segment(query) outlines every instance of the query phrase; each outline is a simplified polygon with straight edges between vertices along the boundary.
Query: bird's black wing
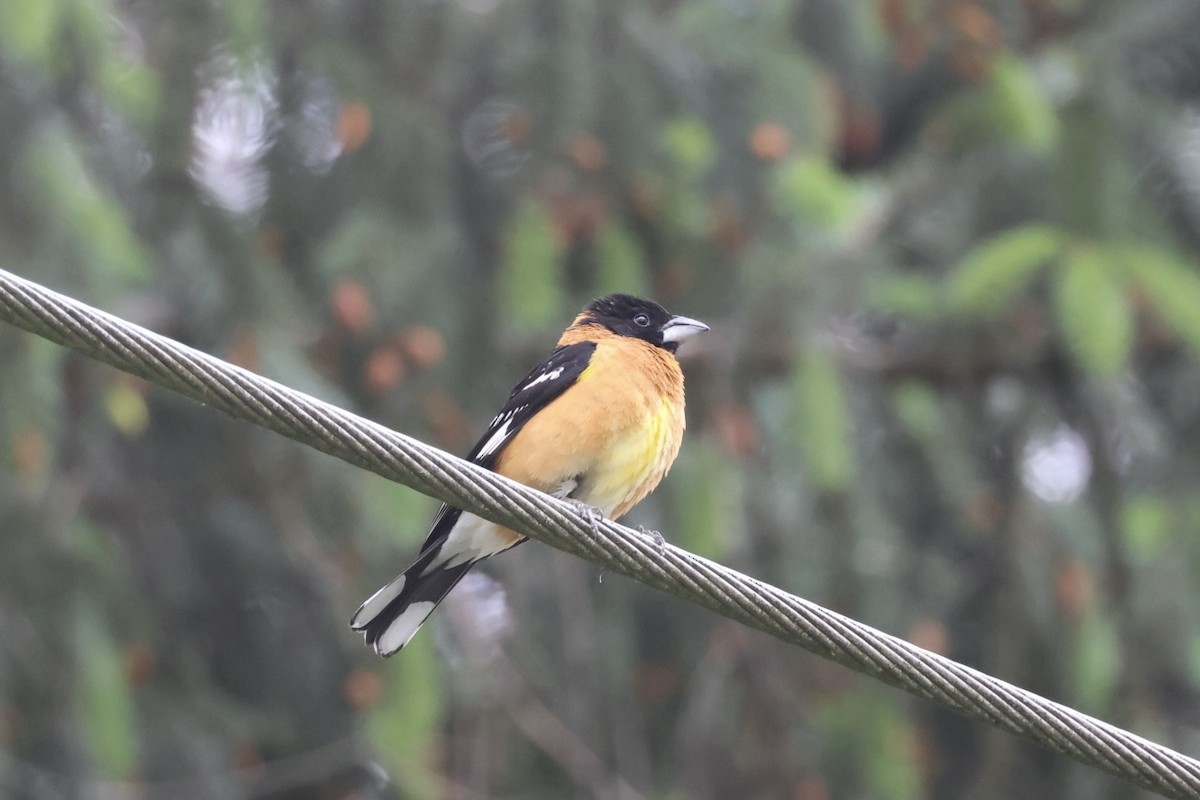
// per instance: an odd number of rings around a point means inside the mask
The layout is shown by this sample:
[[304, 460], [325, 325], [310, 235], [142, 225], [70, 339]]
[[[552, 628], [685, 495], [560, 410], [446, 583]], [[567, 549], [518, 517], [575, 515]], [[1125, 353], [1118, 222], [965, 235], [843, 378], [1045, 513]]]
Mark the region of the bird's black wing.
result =
[[504, 406], [491, 422], [486, 431], [466, 458], [481, 466], [491, 468], [501, 450], [532, 417], [576, 382], [588, 365], [596, 346], [594, 342], [582, 342], [558, 348], [530, 372], [512, 391]]
[[[366, 601], [350, 621], [353, 629], [363, 631], [367, 642], [383, 655], [389, 655], [399, 650], [410, 640], [436, 606], [481, 556], [477, 553], [470, 560], [454, 561], [461, 553], [443, 552], [464, 513], [461, 509], [443, 504], [437, 514], [419, 556], [402, 574]], [[514, 388], [505, 404], [467, 457], [470, 461], [492, 470], [500, 452], [533, 416], [573, 385], [589, 364], [596, 345], [590, 341], [557, 348]], [[509, 542], [500, 548], [510, 547], [516, 542]]]
[[[573, 385], [589, 364], [596, 346], [594, 342], [581, 342], [557, 348], [516, 385], [505, 404], [467, 456], [467, 460], [491, 470], [502, 449], [535, 414]], [[461, 510], [444, 504], [437, 513], [422, 549], [424, 553], [437, 546], [444, 540], [461, 515]]]

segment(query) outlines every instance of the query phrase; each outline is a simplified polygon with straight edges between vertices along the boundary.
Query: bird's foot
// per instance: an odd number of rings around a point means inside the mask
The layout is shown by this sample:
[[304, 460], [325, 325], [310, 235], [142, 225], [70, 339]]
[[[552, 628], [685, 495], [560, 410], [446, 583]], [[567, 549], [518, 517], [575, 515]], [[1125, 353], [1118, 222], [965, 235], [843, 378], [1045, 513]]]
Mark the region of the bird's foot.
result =
[[567, 501], [573, 505], [586, 519], [593, 535], [599, 535], [599, 523], [605, 519], [604, 512], [599, 508], [595, 506], [573, 498], [568, 498]]
[[644, 526], [639, 525], [635, 527], [639, 532], [651, 538], [657, 550], [661, 552], [665, 548], [666, 544], [665, 538], [659, 531], [645, 528]]

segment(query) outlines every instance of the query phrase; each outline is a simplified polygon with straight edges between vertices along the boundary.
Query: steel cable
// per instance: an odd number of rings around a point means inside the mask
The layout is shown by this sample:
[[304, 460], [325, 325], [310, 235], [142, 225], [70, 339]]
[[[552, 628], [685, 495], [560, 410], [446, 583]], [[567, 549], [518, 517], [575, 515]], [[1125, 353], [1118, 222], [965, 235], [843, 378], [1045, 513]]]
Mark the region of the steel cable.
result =
[[728, 617], [899, 688], [1005, 730], [1165, 796], [1200, 799], [1200, 762], [1194, 759], [887, 634], [757, 580], [609, 520], [594, 523], [576, 507], [513, 482], [411, 438], [0, 270], [0, 319], [255, 424], [274, 431], [421, 492], [510, 527], [540, 541]]

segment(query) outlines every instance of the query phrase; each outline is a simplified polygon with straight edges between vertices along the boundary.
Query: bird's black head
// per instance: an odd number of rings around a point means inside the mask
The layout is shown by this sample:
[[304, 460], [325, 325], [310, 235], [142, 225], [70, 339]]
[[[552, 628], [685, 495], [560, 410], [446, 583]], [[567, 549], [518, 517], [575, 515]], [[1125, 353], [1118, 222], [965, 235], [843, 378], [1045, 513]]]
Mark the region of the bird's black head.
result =
[[619, 335], [641, 339], [674, 353], [680, 342], [698, 333], [708, 330], [708, 326], [696, 320], [671, 314], [655, 302], [624, 294], [612, 294], [594, 300], [585, 307], [583, 315], [588, 322], [602, 326]]

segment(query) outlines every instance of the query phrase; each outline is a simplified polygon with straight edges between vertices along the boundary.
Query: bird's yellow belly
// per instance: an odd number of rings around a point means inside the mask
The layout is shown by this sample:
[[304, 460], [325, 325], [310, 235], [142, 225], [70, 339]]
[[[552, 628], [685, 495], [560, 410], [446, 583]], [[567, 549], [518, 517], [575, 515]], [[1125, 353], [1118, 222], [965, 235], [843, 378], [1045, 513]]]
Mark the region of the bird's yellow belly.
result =
[[664, 402], [655, 410], [642, 416], [639, 422], [615, 433], [605, 447], [601, 449], [596, 460], [582, 476], [582, 483], [574, 496], [581, 501], [597, 507], [611, 518], [618, 518], [657, 486], [674, 460], [679, 448], [682, 425], [668, 404]]
[[628, 370], [618, 350], [598, 350], [591, 364], [568, 391], [530, 419], [499, 454], [496, 470], [506, 476], [549, 493], [570, 497], [596, 507], [613, 519], [620, 517], [657, 486], [678, 454], [684, 428], [682, 396], [658, 389], [658, 382], [671, 386], [682, 381], [674, 357], [664, 351], [656, 368], [663, 372], [647, 386], [629, 384], [640, 380], [638, 372]]

